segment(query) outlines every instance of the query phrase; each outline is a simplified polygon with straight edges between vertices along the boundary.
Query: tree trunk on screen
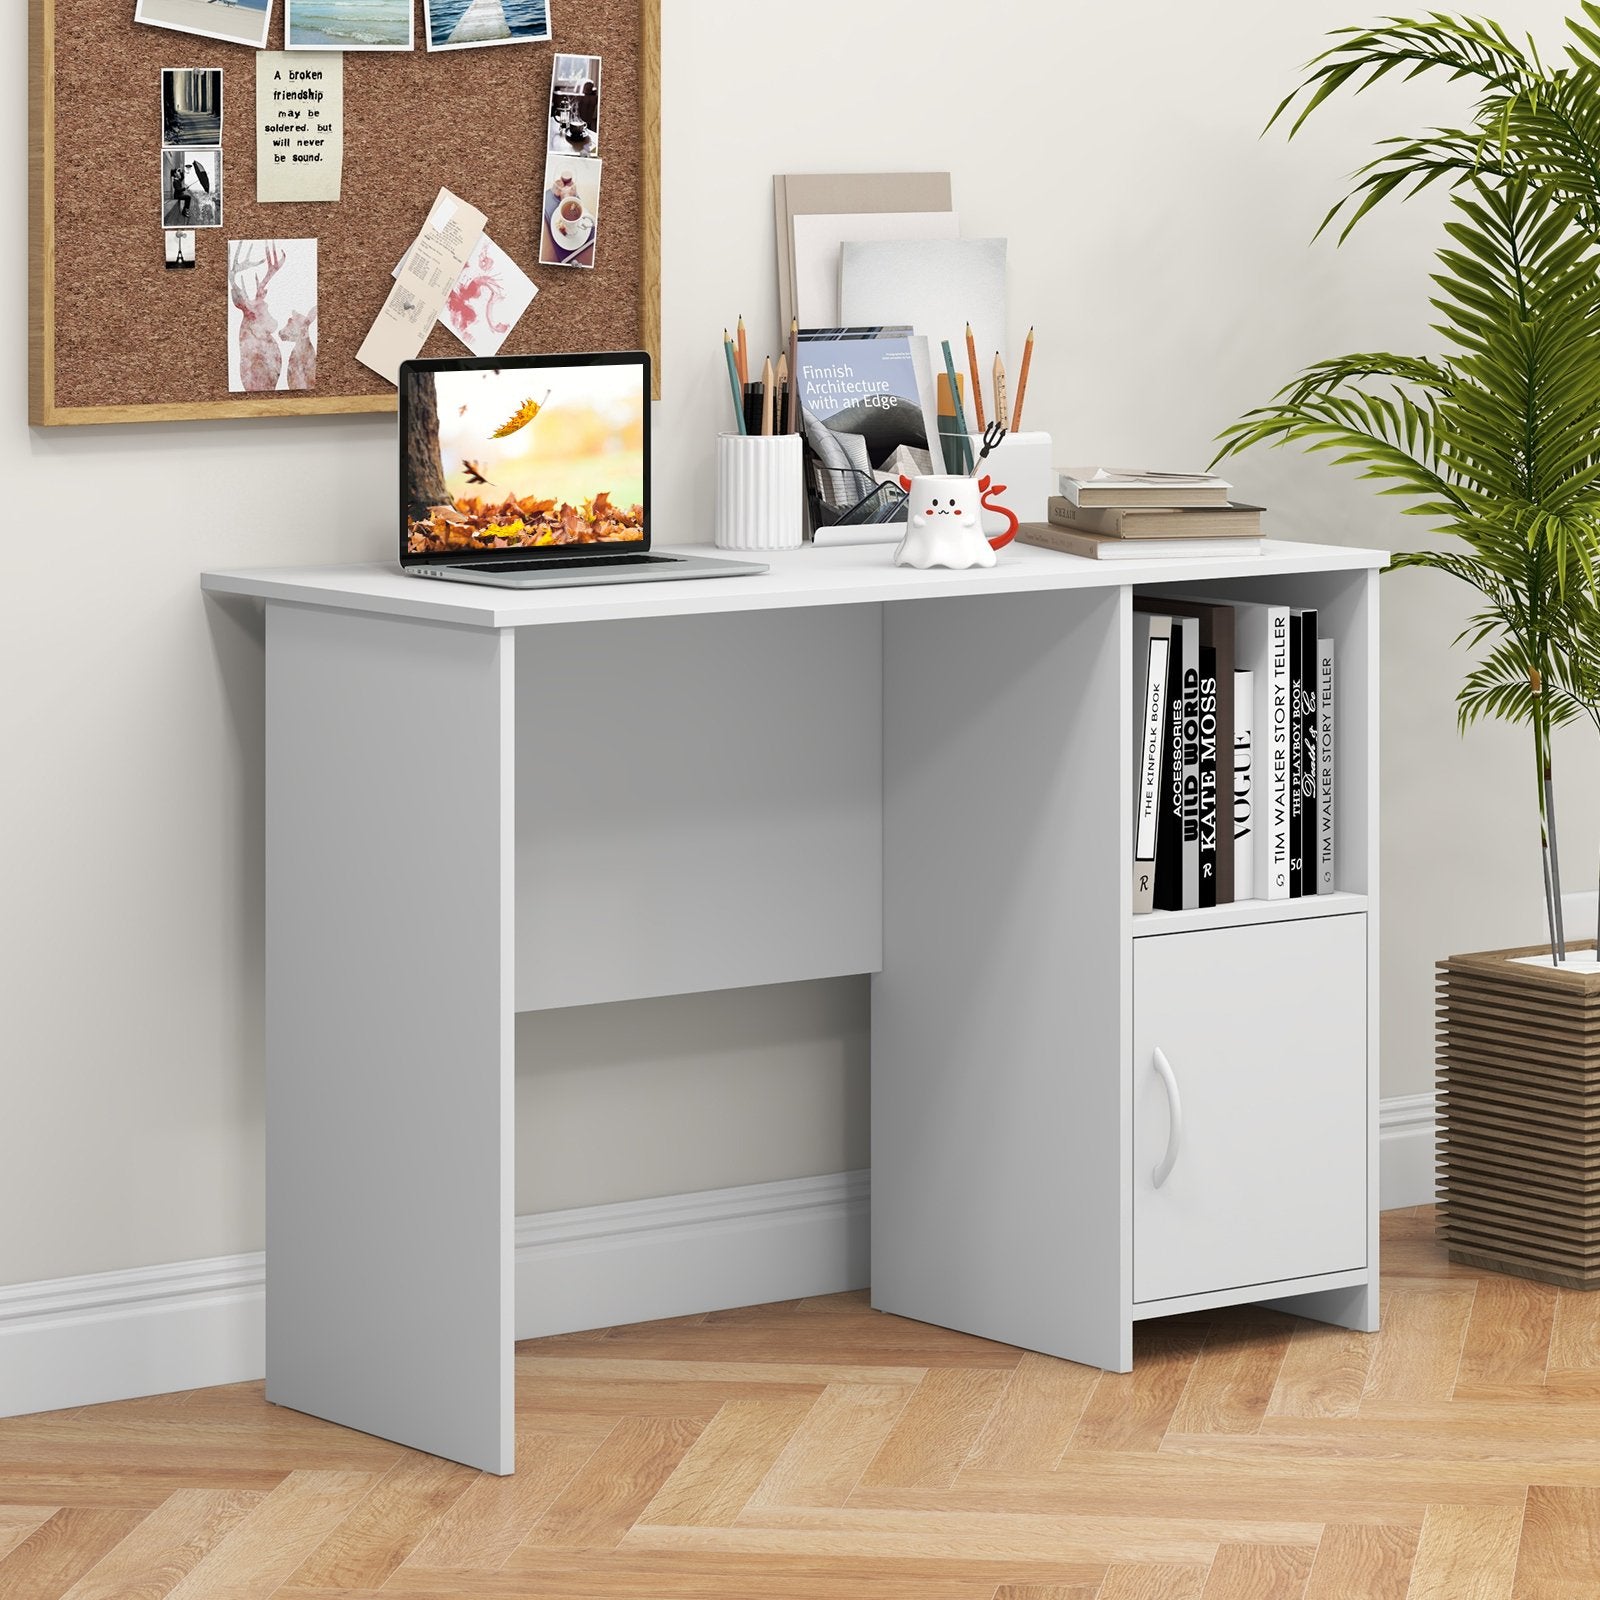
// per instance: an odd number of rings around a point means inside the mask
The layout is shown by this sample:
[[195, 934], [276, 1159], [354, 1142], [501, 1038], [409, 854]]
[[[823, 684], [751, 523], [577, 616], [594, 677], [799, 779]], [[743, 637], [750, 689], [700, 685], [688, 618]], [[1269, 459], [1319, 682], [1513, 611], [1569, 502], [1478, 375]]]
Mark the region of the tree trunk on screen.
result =
[[445, 485], [439, 438], [439, 425], [434, 380], [431, 374], [412, 378], [409, 396], [406, 435], [403, 441], [404, 458], [406, 463], [408, 515], [423, 520], [432, 506], [451, 504], [451, 497]]

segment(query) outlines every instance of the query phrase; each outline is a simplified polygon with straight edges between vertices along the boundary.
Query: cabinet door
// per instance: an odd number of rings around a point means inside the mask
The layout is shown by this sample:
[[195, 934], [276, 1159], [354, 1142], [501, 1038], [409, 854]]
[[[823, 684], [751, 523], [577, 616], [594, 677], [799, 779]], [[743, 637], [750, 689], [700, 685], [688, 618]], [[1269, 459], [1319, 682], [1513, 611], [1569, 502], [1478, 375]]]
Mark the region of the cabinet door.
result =
[[1134, 1299], [1142, 1303], [1366, 1266], [1368, 1187], [1367, 979], [1365, 915], [1345, 916], [1140, 938], [1134, 956]]

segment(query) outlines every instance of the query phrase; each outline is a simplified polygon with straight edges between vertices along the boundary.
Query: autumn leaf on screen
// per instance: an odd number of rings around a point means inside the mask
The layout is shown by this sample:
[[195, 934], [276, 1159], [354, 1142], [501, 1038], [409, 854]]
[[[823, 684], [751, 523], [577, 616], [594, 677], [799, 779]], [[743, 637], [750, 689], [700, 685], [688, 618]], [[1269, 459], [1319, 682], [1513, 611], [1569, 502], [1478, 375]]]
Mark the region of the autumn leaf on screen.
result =
[[549, 390], [542, 401], [536, 401], [530, 397], [522, 404], [502, 426], [493, 432], [490, 438], [497, 439], [506, 437], [518, 431], [533, 421], [548, 401]]

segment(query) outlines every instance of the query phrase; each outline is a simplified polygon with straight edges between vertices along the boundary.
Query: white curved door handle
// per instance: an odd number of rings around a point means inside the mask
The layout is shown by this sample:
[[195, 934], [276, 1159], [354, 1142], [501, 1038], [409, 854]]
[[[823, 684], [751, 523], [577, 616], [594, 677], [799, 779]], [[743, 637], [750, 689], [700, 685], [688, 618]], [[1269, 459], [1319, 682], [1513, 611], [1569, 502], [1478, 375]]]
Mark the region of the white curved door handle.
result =
[[1182, 1106], [1178, 1083], [1172, 1068], [1164, 1053], [1158, 1048], [1153, 1051], [1152, 1060], [1154, 1068], [1161, 1079], [1167, 1096], [1169, 1112], [1169, 1128], [1167, 1149], [1162, 1159], [1153, 1170], [1152, 1181], [1156, 1190], [1162, 1188], [1174, 1169], [1180, 1152], [1182, 1135]]

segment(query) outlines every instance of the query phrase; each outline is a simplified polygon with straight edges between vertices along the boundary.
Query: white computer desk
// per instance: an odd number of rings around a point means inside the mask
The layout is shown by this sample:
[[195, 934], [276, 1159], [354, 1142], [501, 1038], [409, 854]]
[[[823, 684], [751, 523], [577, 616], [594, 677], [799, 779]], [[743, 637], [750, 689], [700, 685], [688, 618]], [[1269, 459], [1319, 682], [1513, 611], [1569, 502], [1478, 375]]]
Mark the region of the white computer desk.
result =
[[[1133, 1057], [1135, 950], [1151, 932], [1206, 933], [1226, 981], [1236, 936], [1322, 926], [1356, 950], [1338, 983], [1371, 982], [1374, 941], [1352, 946], [1376, 894], [1376, 551], [1274, 542], [1258, 557], [1106, 564], [1015, 547], [989, 572], [896, 570], [886, 546], [776, 553], [767, 576], [527, 593], [414, 580], [383, 565], [206, 572], [204, 590], [266, 604], [267, 1393], [271, 1400], [490, 1471], [513, 1471], [513, 1026], [519, 1011], [856, 974], [874, 976], [874, 1304], [1060, 1355], [1126, 1369], [1133, 1321], [1165, 1309], [1269, 1297], [1356, 1327], [1375, 1318], [1376, 1238], [1351, 1258], [1350, 1206], [1375, 1218], [1372, 1147], [1323, 1172], [1319, 1191], [1289, 1194], [1307, 1163], [1276, 1158], [1285, 1131], [1247, 1117], [1264, 1192], [1192, 1195], [1190, 1224], [1219, 1196], [1261, 1215], [1298, 1217], [1298, 1234], [1261, 1236], [1259, 1283], [1233, 1228], [1211, 1293], [1138, 1299], [1132, 1266], [1144, 1168]], [[1131, 601], [1134, 587], [1317, 604], [1344, 651], [1339, 829], [1348, 893], [1313, 901], [1134, 919], [1128, 913], [1132, 747]], [[1362, 1058], [1300, 1069], [1337, 1096], [1375, 1098], [1376, 1048], [1364, 1022]], [[1200, 1094], [1190, 1166], [1205, 1170], [1203, 1085]], [[1235, 1189], [1252, 1167], [1234, 1151], [1222, 1162]], [[1282, 1267], [1301, 1237], [1305, 1271]]]

